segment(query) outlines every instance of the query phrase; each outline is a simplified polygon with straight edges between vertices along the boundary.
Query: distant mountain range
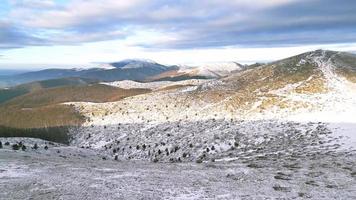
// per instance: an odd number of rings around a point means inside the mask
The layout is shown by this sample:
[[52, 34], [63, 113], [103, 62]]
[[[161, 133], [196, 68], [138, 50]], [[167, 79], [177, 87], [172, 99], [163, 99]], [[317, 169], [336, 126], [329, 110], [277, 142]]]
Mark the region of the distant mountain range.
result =
[[162, 65], [152, 61], [144, 60], [125, 60], [120, 62], [110, 63], [103, 67], [99, 68], [81, 69], [48, 69], [37, 71], [5, 76], [0, 77], [0, 86], [5, 87], [9, 87], [24, 83], [43, 80], [63, 78], [74, 77], [94, 79], [102, 81], [132, 80], [141, 81], [151, 76], [157, 75], [163, 72], [175, 69], [175, 67], [167, 66]]
[[219, 78], [227, 75], [232, 72], [241, 70], [248, 67], [235, 62], [213, 63], [205, 63], [193, 65], [194, 66], [163, 65], [150, 60], [129, 59], [123, 61], [104, 64], [98, 64], [98, 68], [80, 69], [76, 68], [70, 69], [48, 69], [37, 71], [22, 73], [4, 75], [0, 76], [0, 88], [11, 87], [21, 84], [37, 81], [52, 79], [59, 79], [72, 77], [90, 79], [100, 81], [109, 81], [132, 80], [142, 82], [159, 81], [163, 80], [170, 81], [174, 81], [190, 79], [194, 78], [199, 79]]

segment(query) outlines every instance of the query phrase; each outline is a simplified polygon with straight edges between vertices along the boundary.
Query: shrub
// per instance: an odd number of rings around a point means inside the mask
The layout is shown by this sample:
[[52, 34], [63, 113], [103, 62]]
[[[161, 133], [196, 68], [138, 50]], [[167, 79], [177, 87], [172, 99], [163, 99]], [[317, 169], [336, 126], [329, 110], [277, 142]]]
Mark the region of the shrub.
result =
[[37, 150], [38, 148], [38, 146], [36, 142], [33, 147], [33, 149]]
[[182, 155], [183, 158], [187, 157], [187, 153], [184, 152]]
[[139, 144], [138, 146], [137, 144], [136, 149], [139, 150], [140, 148]]
[[189, 145], [190, 148], [193, 148], [193, 144], [191, 142]]
[[48, 146], [47, 145], [43, 148], [46, 150], [48, 150]]
[[214, 144], [211, 148], [211, 150], [215, 150]]
[[2, 142], [0, 140], [0, 148], [3, 148]]
[[17, 144], [13, 144], [15, 145], [12, 145], [12, 149], [15, 150], [19, 150], [20, 148], [21, 147]]
[[6, 143], [3, 145], [8, 146], [11, 144], [9, 142], [4, 142]]
[[115, 155], [114, 160], [118, 160], [118, 155]]
[[24, 151], [26, 150], [26, 146], [24, 145], [23, 144], [21, 148], [23, 152]]
[[159, 162], [158, 161], [158, 158], [154, 158], [153, 161], [155, 163]]
[[161, 154], [161, 150], [159, 148], [158, 152], [159, 156]]

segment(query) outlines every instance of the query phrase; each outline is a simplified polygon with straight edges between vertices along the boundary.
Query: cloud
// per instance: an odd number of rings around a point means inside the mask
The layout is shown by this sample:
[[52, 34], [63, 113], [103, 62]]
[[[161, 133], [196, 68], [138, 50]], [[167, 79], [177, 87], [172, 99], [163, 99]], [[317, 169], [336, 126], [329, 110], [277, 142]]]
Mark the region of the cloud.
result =
[[249, 0], [137, 0], [126, 1], [108, 0], [103, 1], [87, 0], [73, 0], [59, 4], [52, 0], [11, 0], [12, 8], [7, 19], [13, 24], [2, 31], [8, 40], [0, 39], [0, 47], [12, 46], [17, 47], [32, 45], [54, 45], [59, 44], [74, 45], [83, 43], [119, 39], [124, 40], [139, 34], [141, 38], [146, 34], [156, 34], [156, 37], [150, 37], [146, 40], [133, 41], [130, 45], [152, 48], [185, 49], [236, 46], [281, 46], [313, 44], [346, 43], [356, 41], [356, 26], [356, 1], [350, 0], [335, 1], [331, 0], [261, 0], [253, 3]]
[[10, 5], [15, 6], [18, 8], [22, 7], [23, 8], [41, 9], [51, 8], [55, 7], [56, 4], [55, 3], [53, 0], [11, 0], [9, 1]]
[[24, 31], [12, 25], [12, 24], [0, 21], [0, 49], [19, 48], [26, 46], [36, 45], [48, 45], [49, 43], [45, 40], [28, 34]]

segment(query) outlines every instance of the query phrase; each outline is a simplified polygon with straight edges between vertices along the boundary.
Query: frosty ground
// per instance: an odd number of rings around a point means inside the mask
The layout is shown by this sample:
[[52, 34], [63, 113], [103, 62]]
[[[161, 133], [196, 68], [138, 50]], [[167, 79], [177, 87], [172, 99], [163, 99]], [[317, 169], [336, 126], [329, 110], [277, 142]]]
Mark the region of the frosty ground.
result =
[[[117, 149], [119, 135], [112, 131], [114, 127], [94, 127], [93, 130], [104, 131], [105, 139], [92, 136], [87, 140], [74, 140], [71, 146], [65, 146], [35, 139], [21, 138], [1, 138], [2, 142], [8, 141], [12, 144], [22, 141], [28, 148], [24, 151], [13, 151], [9, 145], [0, 150], [0, 199], [168, 199], [305, 199], [356, 199], [356, 153], [353, 146], [355, 138], [349, 136], [347, 131], [333, 128], [337, 126], [320, 123], [308, 123], [304, 124], [290, 122], [280, 123], [267, 121], [243, 122], [210, 121], [204, 123], [200, 122], [180, 124], [178, 131], [173, 131], [178, 128], [170, 123], [148, 128], [138, 127], [126, 127], [129, 131], [125, 132], [125, 124], [121, 126], [120, 149], [127, 147], [125, 151], [113, 153], [113, 149]], [[150, 138], [145, 135], [151, 135], [153, 141], [166, 141], [164, 146], [160, 143], [157, 147], [152, 144], [150, 148], [162, 149], [162, 153], [148, 154]], [[167, 155], [165, 150], [171, 142], [181, 145], [177, 151]], [[146, 149], [127, 148], [139, 142], [147, 142]], [[190, 150], [190, 157], [183, 158], [178, 162], [177, 157]], [[88, 128], [78, 131], [78, 138], [83, 137]], [[206, 153], [206, 146], [210, 147], [214, 142], [215, 148]], [[128, 133], [135, 134], [139, 129], [141, 137], [136, 138]], [[192, 149], [188, 144], [184, 139], [190, 139], [194, 145]], [[31, 149], [35, 142], [40, 146], [38, 150]], [[214, 137], [214, 133], [220, 133], [223, 137], [219, 139]], [[194, 132], [194, 136], [181, 137], [189, 132]], [[159, 158], [157, 163], [151, 162], [154, 157]], [[164, 131], [166, 126], [175, 128]], [[351, 123], [349, 130], [355, 130]], [[118, 155], [118, 160], [114, 160], [114, 155]], [[200, 158], [203, 163], [196, 163]], [[235, 146], [234, 141], [240, 141]], [[48, 150], [43, 149], [48, 145]]]

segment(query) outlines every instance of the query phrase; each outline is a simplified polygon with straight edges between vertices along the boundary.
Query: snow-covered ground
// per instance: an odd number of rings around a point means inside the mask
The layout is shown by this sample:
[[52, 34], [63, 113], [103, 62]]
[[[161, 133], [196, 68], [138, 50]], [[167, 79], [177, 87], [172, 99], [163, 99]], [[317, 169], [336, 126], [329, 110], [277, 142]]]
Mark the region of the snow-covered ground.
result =
[[[135, 131], [145, 131], [141, 126], [134, 130], [132, 124], [120, 128], [122, 133], [113, 131], [118, 127], [106, 127], [108, 140], [115, 139], [109, 151], [66, 146], [55, 144], [51, 145], [47, 142], [36, 139], [0, 138], [3, 144], [8, 141], [12, 144], [22, 141], [28, 148], [37, 143], [40, 149], [12, 150], [9, 145], [0, 150], [0, 199], [8, 200], [19, 199], [275, 199], [279, 198], [288, 199], [356, 199], [356, 155], [354, 150], [341, 148], [343, 140], [335, 138], [323, 124], [312, 124], [282, 123], [266, 121], [253, 126], [247, 122], [241, 122], [237, 125], [219, 121], [203, 123], [200, 126], [196, 124], [184, 125], [180, 132], [165, 128], [173, 128], [168, 124], [147, 129], [144, 135]], [[186, 143], [185, 139], [196, 140], [191, 151], [202, 149], [205, 145], [211, 149], [211, 142], [215, 142], [215, 150], [211, 150], [206, 154], [208, 158], [203, 163], [187, 162], [182, 158], [182, 162], [160, 162], [156, 163], [139, 160], [127, 160], [120, 156], [117, 162], [112, 152], [114, 148], [120, 147], [120, 151], [130, 143], [135, 144], [142, 141], [147, 135], [146, 141], [152, 140], [168, 142], [165, 146], [175, 144], [179, 145], [178, 151], [171, 154], [173, 158], [177, 158], [182, 152]], [[139, 151], [133, 146], [133, 158], [144, 155], [141, 144]], [[88, 140], [87, 145], [91, 145], [100, 139], [92, 136]], [[166, 154], [161, 142], [158, 147]], [[220, 155], [214, 160], [210, 159], [214, 154]], [[158, 158], [162, 159], [167, 155], [163, 155]], [[147, 142], [146, 153], [149, 147]], [[202, 140], [198, 143], [200, 135]], [[46, 151], [44, 145], [49, 147]], [[238, 140], [238, 145], [233, 144]]]
[[120, 81], [110, 82], [102, 82], [101, 84], [117, 87], [125, 89], [139, 88], [144, 89], [150, 89], [154, 90], [163, 89], [164, 87], [175, 86], [194, 85], [200, 85], [207, 81], [208, 80], [196, 79], [188, 79], [190, 80], [176, 81], [160, 81], [143, 83], [129, 80]]

